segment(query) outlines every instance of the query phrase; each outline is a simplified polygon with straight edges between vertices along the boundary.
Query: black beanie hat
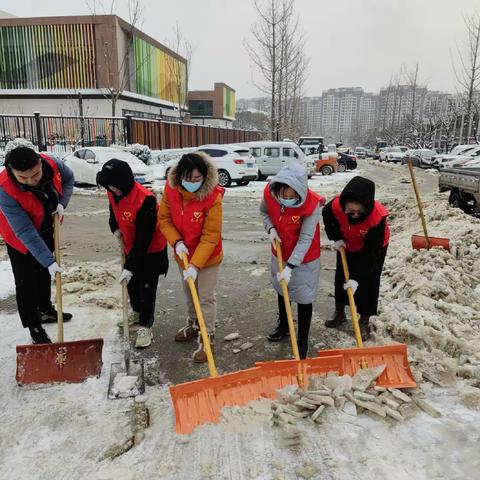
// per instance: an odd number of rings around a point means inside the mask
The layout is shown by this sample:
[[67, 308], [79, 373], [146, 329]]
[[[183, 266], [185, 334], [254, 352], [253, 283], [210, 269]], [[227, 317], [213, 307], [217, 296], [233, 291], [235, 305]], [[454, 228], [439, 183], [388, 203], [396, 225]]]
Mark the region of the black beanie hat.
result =
[[117, 159], [111, 159], [104, 164], [101, 171], [97, 175], [97, 184], [109, 190], [108, 185], [112, 186], [122, 191], [123, 195], [127, 195], [133, 188], [135, 180], [130, 166], [127, 162]]

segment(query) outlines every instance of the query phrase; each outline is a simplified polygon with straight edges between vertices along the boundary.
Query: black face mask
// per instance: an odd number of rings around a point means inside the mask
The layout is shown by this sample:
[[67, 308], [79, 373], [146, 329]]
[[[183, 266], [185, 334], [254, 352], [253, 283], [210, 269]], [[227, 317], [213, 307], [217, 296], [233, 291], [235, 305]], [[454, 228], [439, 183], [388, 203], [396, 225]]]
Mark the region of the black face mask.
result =
[[357, 224], [365, 220], [366, 216], [365, 214], [362, 214], [356, 217], [355, 217], [351, 214], [347, 214], [349, 224], [353, 224], [351, 225]]

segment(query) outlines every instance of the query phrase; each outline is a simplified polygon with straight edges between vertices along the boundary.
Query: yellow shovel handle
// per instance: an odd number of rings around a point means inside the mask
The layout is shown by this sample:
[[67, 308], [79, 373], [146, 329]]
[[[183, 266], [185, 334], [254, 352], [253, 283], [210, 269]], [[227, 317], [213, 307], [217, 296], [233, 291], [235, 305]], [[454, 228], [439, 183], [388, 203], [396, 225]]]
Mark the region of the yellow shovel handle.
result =
[[[287, 283], [283, 279], [280, 283], [282, 290], [285, 306], [292, 348], [294, 357], [296, 360], [300, 360], [297, 340], [293, 321], [293, 317], [291, 307], [288, 290]], [[277, 239], [276, 244], [276, 248], [278, 267], [278, 271], [280, 274], [283, 269], [283, 262], [282, 253], [281, 249], [280, 244]]]
[[[353, 292], [350, 286], [347, 290], [347, 295], [348, 297], [350, 310], [352, 318], [354, 333], [357, 345], [359, 348], [363, 348], [363, 343], [361, 337], [358, 318]], [[349, 273], [345, 252], [345, 248], [340, 246], [340, 252], [343, 269], [345, 280], [345, 282], [348, 282], [350, 278]]]
[[422, 205], [421, 201], [418, 187], [416, 182], [416, 178], [413, 169], [412, 163], [409, 157], [407, 162], [410, 174], [415, 195], [421, 221], [422, 226], [424, 233], [426, 245], [427, 250], [430, 246], [430, 242], [428, 234], [427, 227], [425, 219]]
[[[196, 313], [204, 348], [206, 353], [207, 357], [208, 366], [211, 377], [217, 377], [218, 375], [214, 360], [208, 335], [203, 315], [201, 308], [199, 299], [195, 283], [190, 276], [187, 281], [189, 286]], [[185, 271], [188, 268], [189, 264], [187, 256], [184, 251], [182, 254], [182, 259]]]

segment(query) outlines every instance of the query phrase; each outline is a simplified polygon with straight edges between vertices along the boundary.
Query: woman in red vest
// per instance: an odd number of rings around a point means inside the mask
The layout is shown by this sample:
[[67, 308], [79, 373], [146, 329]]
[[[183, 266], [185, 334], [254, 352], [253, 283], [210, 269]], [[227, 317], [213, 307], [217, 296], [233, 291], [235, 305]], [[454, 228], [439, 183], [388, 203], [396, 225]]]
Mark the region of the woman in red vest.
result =
[[[32, 144], [21, 138], [7, 144], [7, 149], [13, 146], [6, 155], [5, 168], [0, 174], [0, 234], [6, 243], [15, 281], [17, 306], [22, 325], [29, 330], [34, 343], [52, 343], [41, 323], [57, 322], [57, 313], [51, 302], [51, 276], [64, 271], [56, 263], [53, 254], [54, 244], [52, 214], [58, 214], [63, 220], [63, 212], [69, 202], [74, 186], [74, 174], [63, 162], [43, 153], [37, 154]], [[63, 321], [69, 321], [73, 315], [63, 312]]]
[[[171, 168], [159, 208], [158, 218], [161, 230], [170, 245], [174, 248], [175, 256], [183, 279], [182, 283], [188, 307], [188, 318], [185, 326], [178, 330], [174, 340], [181, 343], [196, 338], [199, 345], [192, 356], [195, 363], [205, 363], [207, 359], [199, 332], [195, 310], [186, 280], [190, 277], [196, 282], [208, 333], [213, 347], [216, 317], [216, 288], [219, 270], [223, 257], [221, 233], [222, 229], [222, 200], [224, 189], [218, 186], [218, 172], [207, 155], [199, 152], [183, 155], [177, 166]], [[185, 271], [181, 257], [184, 252], [188, 256], [189, 266]]]
[[[266, 186], [260, 208], [265, 229], [268, 233], [272, 244], [271, 271], [271, 281], [278, 295], [279, 318], [277, 326], [267, 339], [271, 341], [279, 341], [289, 335], [284, 301], [280, 284], [281, 279], [287, 282], [291, 301], [298, 303], [298, 347], [301, 358], [306, 358], [308, 349], [308, 337], [312, 314], [312, 305], [318, 290], [320, 270], [320, 230], [319, 226], [320, 206], [324, 203], [324, 199], [308, 188], [307, 172], [303, 166], [293, 163], [283, 168]], [[282, 271], [278, 272], [276, 244], [279, 240], [285, 265]]]
[[333, 319], [326, 322], [325, 326], [335, 328], [346, 322], [345, 307], [349, 302], [346, 293], [347, 287], [352, 287], [358, 312], [361, 316], [359, 321], [362, 339], [367, 340], [370, 335], [369, 318], [373, 315], [377, 315], [377, 309], [381, 275], [389, 241], [388, 212], [385, 207], [375, 200], [375, 185], [372, 181], [357, 175], [347, 184], [342, 193], [326, 205], [322, 213], [326, 232], [329, 239], [334, 241], [337, 252], [341, 247], [345, 247], [350, 276], [349, 282], [345, 283], [341, 261], [339, 252], [337, 258], [335, 282], [335, 313]]
[[117, 159], [107, 161], [97, 176], [97, 183], [107, 189], [110, 208], [110, 217], [109, 221], [111, 232], [119, 239], [125, 254], [125, 261], [119, 281], [127, 281], [130, 303], [134, 314], [130, 325], [138, 322], [140, 326], [138, 330], [135, 344], [135, 348], [145, 348], [151, 345], [153, 337], [152, 328], [154, 321], [156, 294], [160, 274], [166, 275], [168, 270], [168, 260], [166, 242], [157, 224], [157, 213], [158, 205], [154, 194], [134, 180], [132, 171], [128, 163]]

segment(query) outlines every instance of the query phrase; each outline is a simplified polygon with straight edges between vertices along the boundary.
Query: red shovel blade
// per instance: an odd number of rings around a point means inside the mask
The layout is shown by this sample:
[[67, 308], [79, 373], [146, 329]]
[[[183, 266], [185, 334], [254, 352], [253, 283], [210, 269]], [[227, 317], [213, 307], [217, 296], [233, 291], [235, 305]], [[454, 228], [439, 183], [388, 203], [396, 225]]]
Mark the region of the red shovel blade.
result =
[[428, 243], [425, 236], [416, 235], [412, 235], [411, 240], [413, 249], [417, 250], [424, 249], [429, 249], [433, 247], [441, 247], [448, 251], [450, 251], [449, 239], [445, 238], [435, 237], [428, 237]]
[[19, 385], [54, 383], [58, 382], [79, 383], [90, 377], [96, 377], [100, 376], [103, 362], [102, 357], [103, 339], [86, 340], [46, 344], [20, 345], [16, 347], [17, 361], [16, 380]]

